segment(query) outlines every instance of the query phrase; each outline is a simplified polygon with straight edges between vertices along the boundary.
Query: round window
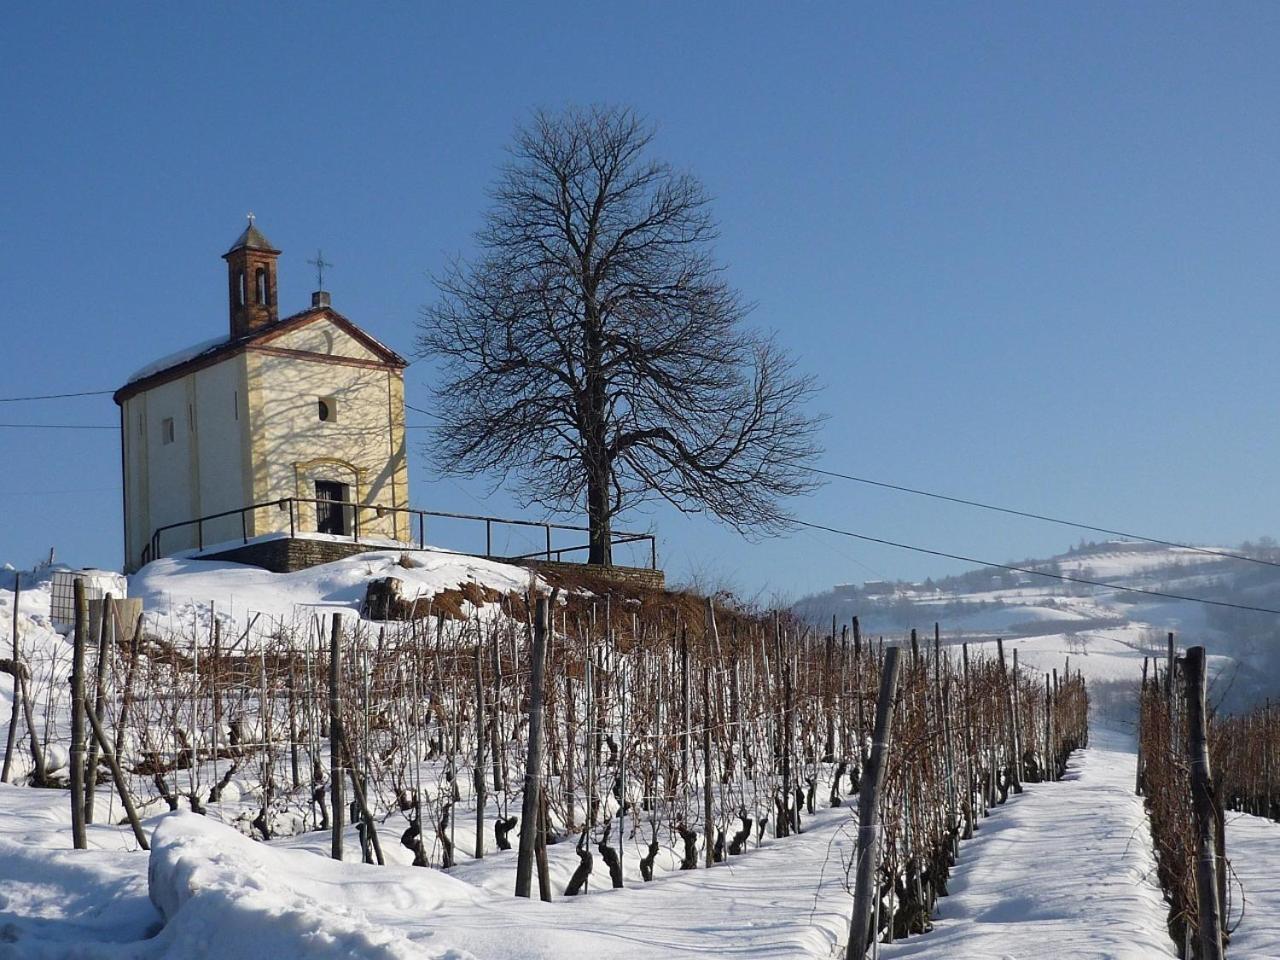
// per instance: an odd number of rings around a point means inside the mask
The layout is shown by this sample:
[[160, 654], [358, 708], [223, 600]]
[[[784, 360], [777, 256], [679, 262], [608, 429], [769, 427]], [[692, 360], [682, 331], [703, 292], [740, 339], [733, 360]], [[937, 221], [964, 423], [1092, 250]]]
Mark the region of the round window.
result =
[[324, 399], [320, 399], [318, 402], [318, 416], [320, 421], [329, 421], [331, 418], [331, 410], [328, 402]]

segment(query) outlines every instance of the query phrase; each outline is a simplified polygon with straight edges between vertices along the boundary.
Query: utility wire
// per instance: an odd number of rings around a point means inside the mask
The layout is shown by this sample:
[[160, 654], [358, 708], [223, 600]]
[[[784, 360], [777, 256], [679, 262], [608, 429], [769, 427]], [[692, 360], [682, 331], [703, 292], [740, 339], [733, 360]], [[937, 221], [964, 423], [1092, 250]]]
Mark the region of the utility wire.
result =
[[0, 398], [0, 403], [18, 402], [57, 399], [103, 395], [108, 395], [114, 393], [114, 391], [108, 390], [93, 391], [55, 394], [49, 395], [39, 395], [16, 397]]
[[804, 467], [809, 471], [817, 474], [910, 494], [1002, 513], [1076, 528], [1169, 547], [1174, 547], [1212, 556], [1238, 560], [1280, 568], [1280, 563], [1226, 551], [1211, 549], [1068, 520], [948, 495], [814, 467]]
[[1240, 610], [1280, 615], [1280, 610], [1152, 590], [1061, 574], [1056, 574], [1030, 568], [998, 563], [897, 542], [797, 519], [792, 521], [799, 526], [844, 536], [864, 541], [947, 559], [1069, 582], [1162, 598], [1192, 602]]
[[111, 425], [64, 424], [31, 424], [9, 423], [0, 423], [0, 428], [23, 429], [69, 429], [92, 430], [119, 430], [119, 426]]

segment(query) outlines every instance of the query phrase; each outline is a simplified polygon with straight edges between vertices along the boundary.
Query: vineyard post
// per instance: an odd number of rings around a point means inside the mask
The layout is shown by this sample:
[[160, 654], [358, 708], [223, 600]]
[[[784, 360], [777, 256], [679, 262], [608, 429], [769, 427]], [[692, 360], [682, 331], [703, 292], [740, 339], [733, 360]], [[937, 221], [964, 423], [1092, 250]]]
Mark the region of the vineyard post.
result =
[[15, 747], [21, 696], [20, 660], [18, 611], [21, 594], [21, 575], [15, 571], [14, 576], [14, 592], [12, 616], [13, 676], [13, 699], [2, 771], [0, 771], [0, 782], [9, 782], [12, 754]]
[[473, 778], [475, 794], [476, 812], [474, 857], [481, 860], [484, 856], [484, 819], [486, 803], [485, 738], [486, 723], [485, 712], [485, 697], [483, 677], [483, 666], [484, 648], [481, 625], [477, 614], [476, 627], [475, 673], [476, 697], [476, 753]]
[[1193, 809], [1196, 823], [1196, 887], [1199, 916], [1199, 960], [1223, 960], [1221, 909], [1217, 876], [1218, 860], [1215, 839], [1215, 799], [1213, 791], [1207, 729], [1206, 702], [1205, 647], [1197, 646], [1189, 649], [1185, 657], [1187, 720], [1187, 754], [1189, 762]]
[[503, 683], [501, 667], [500, 630], [495, 626], [493, 632], [492, 658], [493, 677], [491, 685], [493, 692], [493, 716], [490, 725], [490, 746], [493, 774], [493, 789], [496, 795], [501, 792], [504, 796], [507, 788], [504, 762], [500, 744], [502, 733], [502, 713]]
[[858, 829], [856, 853], [856, 873], [854, 903], [845, 960], [861, 960], [865, 957], [873, 902], [878, 900], [876, 877], [879, 864], [879, 803], [887, 768], [887, 756], [890, 745], [892, 715], [898, 678], [900, 647], [890, 647], [885, 651], [871, 752], [859, 794]]
[[538, 787], [539, 809], [536, 814], [538, 822], [536, 833], [535, 856], [537, 869], [540, 901], [545, 902], [551, 902], [551, 884], [546, 846], [549, 832], [549, 823], [548, 800], [546, 794]]
[[336, 860], [343, 860], [343, 847], [344, 791], [342, 777], [340, 704], [339, 699], [341, 675], [340, 653], [341, 623], [339, 614], [333, 613], [331, 623], [329, 685], [330, 783], [332, 815], [331, 820], [331, 857]]
[[1009, 736], [1012, 759], [1010, 766], [1012, 777], [1012, 786], [1015, 793], [1022, 793], [1020, 769], [1020, 750], [1018, 724], [1013, 691], [1017, 679], [1016, 674], [1011, 677], [1007, 669], [1002, 638], [997, 638], [997, 647], [1001, 674], [1005, 684], [1005, 696], [1009, 727]]
[[1021, 733], [1021, 701], [1019, 687], [1020, 671], [1018, 659], [1018, 651], [1016, 647], [1012, 651], [1012, 677], [1011, 694], [1015, 719], [1015, 729], [1017, 733], [1016, 748], [1018, 753], [1014, 760], [1018, 770], [1018, 781], [1020, 785], [1023, 772], [1023, 758], [1024, 754]]
[[690, 776], [690, 729], [692, 721], [690, 664], [687, 628], [681, 627], [680, 656], [682, 693], [682, 709], [680, 742], [681, 760], [681, 789], [686, 791]]
[[542, 809], [541, 802], [543, 691], [546, 646], [549, 629], [550, 608], [548, 598], [540, 596], [537, 600], [533, 626], [533, 641], [529, 695], [530, 706], [527, 754], [522, 803], [521, 824], [515, 890], [516, 897], [530, 898], [535, 851], [541, 831]]
[[704, 666], [702, 682], [703, 718], [702, 746], [703, 756], [703, 772], [704, 862], [705, 867], [710, 868], [714, 862], [715, 827], [713, 815], [713, 800], [711, 780], [711, 725], [712, 719], [710, 705], [710, 666]]
[[822, 687], [826, 725], [826, 737], [824, 745], [823, 758], [825, 762], [834, 762], [836, 758], [835, 753], [835, 735], [836, 723], [834, 665], [837, 619], [833, 614], [831, 633], [827, 640]]
[[968, 648], [968, 643], [962, 643], [962, 652], [964, 705], [964, 735], [967, 773], [967, 800], [964, 805], [965, 813], [965, 826], [961, 839], [970, 839], [976, 827], [977, 816], [975, 795], [976, 791], [976, 774], [974, 764], [974, 746], [972, 704]]
[[1053, 756], [1052, 741], [1052, 716], [1053, 706], [1051, 690], [1051, 682], [1049, 673], [1045, 673], [1045, 706], [1044, 733], [1046, 780], [1051, 781], [1057, 780], [1056, 764]]
[[289, 670], [287, 680], [287, 697], [291, 768], [291, 779], [294, 790], [299, 789], [301, 782], [299, 742], [297, 720], [296, 695], [296, 664], [295, 651], [291, 649], [289, 653]]
[[1142, 711], [1141, 707], [1147, 686], [1148, 657], [1144, 656], [1139, 698], [1136, 769], [1135, 788], [1135, 794], [1141, 796], [1143, 791], [1142, 786], [1144, 758], [1142, 744], [1143, 740], [1142, 731]]
[[942, 681], [942, 713], [945, 754], [946, 791], [948, 808], [947, 819], [948, 841], [952, 858], [958, 856], [959, 813], [955, 777], [955, 769], [951, 712], [951, 677], [949, 673]]
[[[619, 697], [619, 735], [618, 768], [619, 801], [617, 854], [619, 859], [619, 874], [622, 869], [622, 860], [625, 855], [624, 841], [625, 837], [625, 823], [628, 804], [626, 800], [627, 794], [626, 766], [627, 746], [627, 728], [626, 724], [628, 687], [627, 674], [619, 664], [618, 669]], [[633, 624], [633, 638], [635, 633]]]
[[[95, 672], [95, 687], [93, 712], [101, 722], [104, 714], [106, 694], [106, 666], [109, 642], [113, 637], [108, 624], [115, 621], [111, 615], [115, 605], [109, 592], [101, 602], [102, 608], [99, 621], [98, 644], [98, 656]], [[85, 824], [93, 823], [94, 797], [97, 780], [98, 757], [99, 751], [96, 739], [90, 738], [88, 742], [88, 760], [86, 764], [87, 774], [85, 788]], [[91, 711], [86, 702], [86, 712]], [[195, 737], [193, 726], [193, 742]]]
[[84, 797], [85, 793], [85, 768], [84, 665], [88, 625], [88, 611], [83, 580], [77, 577], [74, 582], [74, 627], [71, 684], [71, 712], [70, 782], [73, 843], [75, 849], [87, 849]]

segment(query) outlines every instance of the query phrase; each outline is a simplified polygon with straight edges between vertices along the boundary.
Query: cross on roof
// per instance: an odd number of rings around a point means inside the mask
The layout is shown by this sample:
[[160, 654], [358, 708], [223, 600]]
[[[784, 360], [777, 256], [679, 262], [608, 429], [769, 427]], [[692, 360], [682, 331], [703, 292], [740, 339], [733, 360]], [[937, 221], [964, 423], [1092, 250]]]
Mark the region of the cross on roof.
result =
[[251, 211], [247, 213], [247, 220], [251, 227], [254, 223], [256, 218], [254, 213]]
[[315, 266], [317, 270], [317, 290], [324, 291], [323, 275], [325, 267], [331, 267], [335, 264], [324, 260], [321, 250], [318, 249], [316, 258], [306, 261], [310, 264]]

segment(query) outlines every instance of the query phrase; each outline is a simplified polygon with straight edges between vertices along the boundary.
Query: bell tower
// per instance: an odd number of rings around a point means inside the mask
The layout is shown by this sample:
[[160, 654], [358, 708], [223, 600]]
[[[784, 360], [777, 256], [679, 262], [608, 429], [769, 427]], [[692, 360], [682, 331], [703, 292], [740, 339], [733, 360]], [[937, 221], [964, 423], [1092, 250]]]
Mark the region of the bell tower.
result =
[[228, 265], [230, 321], [230, 337], [234, 339], [244, 336], [278, 319], [276, 262], [280, 251], [274, 248], [254, 223], [255, 217], [251, 212], [248, 216], [248, 225], [229, 251], [222, 256]]

